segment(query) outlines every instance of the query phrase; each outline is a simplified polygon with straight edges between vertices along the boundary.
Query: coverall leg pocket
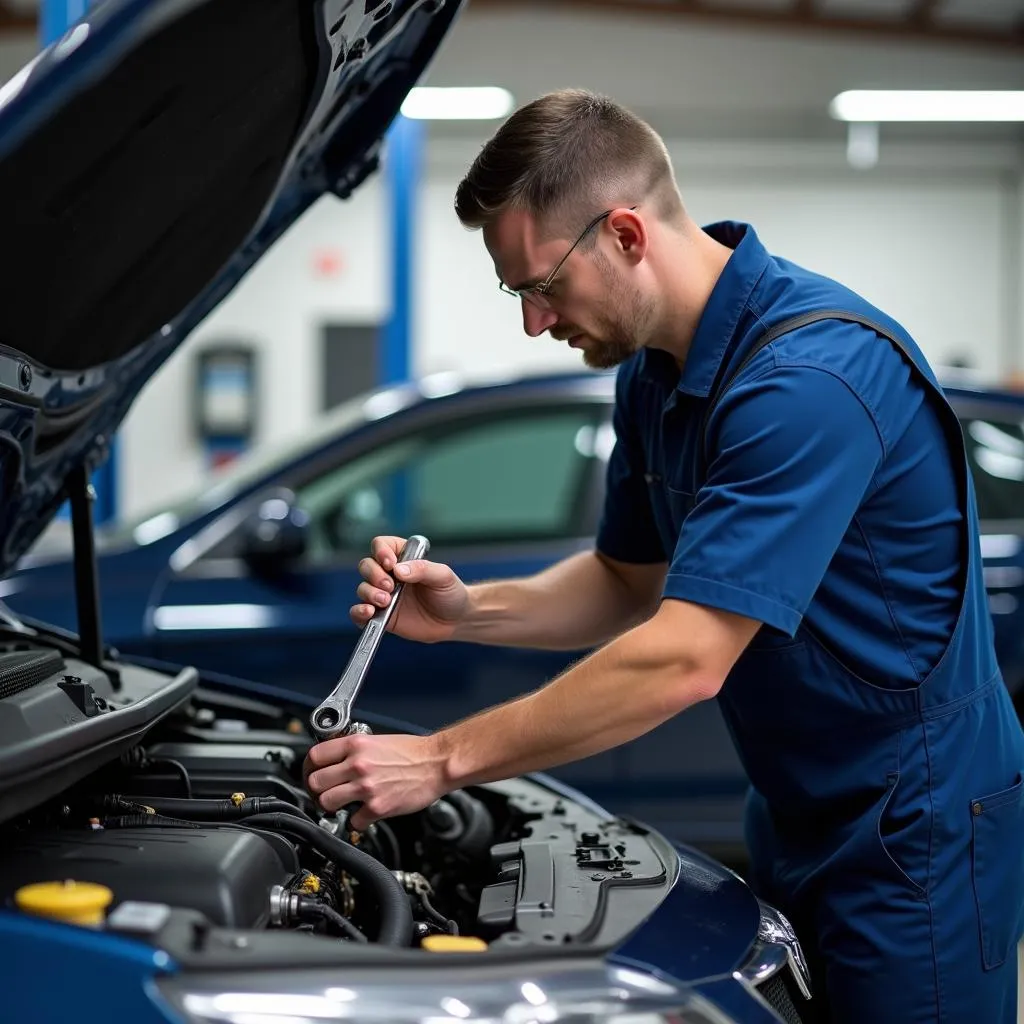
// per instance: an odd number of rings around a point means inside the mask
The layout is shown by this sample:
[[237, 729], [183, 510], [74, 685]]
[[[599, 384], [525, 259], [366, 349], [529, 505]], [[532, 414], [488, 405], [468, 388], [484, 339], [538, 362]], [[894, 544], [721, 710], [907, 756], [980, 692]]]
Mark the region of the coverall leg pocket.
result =
[[972, 817], [972, 877], [980, 931], [982, 959], [985, 970], [992, 970], [1001, 966], [1013, 952], [1024, 931], [1024, 777], [1018, 775], [1016, 783], [1009, 788], [971, 801], [969, 810]]

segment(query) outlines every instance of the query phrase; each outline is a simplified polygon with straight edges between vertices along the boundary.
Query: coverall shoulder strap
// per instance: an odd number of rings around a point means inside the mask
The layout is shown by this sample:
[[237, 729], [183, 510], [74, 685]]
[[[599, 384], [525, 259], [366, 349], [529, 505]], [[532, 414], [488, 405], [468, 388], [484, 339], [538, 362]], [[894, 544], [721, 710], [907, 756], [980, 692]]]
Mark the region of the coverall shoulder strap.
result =
[[713, 411], [728, 389], [760, 351], [779, 338], [793, 331], [816, 322], [827, 320], [839, 320], [860, 324], [869, 328], [888, 340], [902, 352], [913, 366], [917, 368], [917, 360], [905, 343], [888, 328], [872, 319], [856, 313], [837, 309], [828, 309], [807, 312], [787, 319], [773, 326], [755, 341], [736, 369], [717, 391], [707, 407], [703, 418], [697, 450], [707, 465], [706, 435], [707, 427]]

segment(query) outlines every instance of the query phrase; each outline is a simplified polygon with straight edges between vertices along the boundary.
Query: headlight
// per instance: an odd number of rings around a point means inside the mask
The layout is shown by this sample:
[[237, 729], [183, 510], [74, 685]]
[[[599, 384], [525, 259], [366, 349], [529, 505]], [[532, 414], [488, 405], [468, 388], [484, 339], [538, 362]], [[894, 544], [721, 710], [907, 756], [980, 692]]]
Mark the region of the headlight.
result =
[[[732, 1024], [733, 1020], [698, 995], [638, 971], [601, 966], [554, 969], [540, 965], [539, 970], [521, 962], [513, 965], [494, 965], [426, 970], [404, 966], [366, 969], [355, 966], [314, 971], [268, 972], [261, 975], [179, 976], [160, 980], [161, 993], [186, 1020], [200, 1024], [319, 1024], [330, 1020], [361, 1024], [553, 1024], [570, 1020], [575, 1024]], [[350, 970], [363, 979], [350, 985], [326, 984], [325, 974], [338, 978]]]

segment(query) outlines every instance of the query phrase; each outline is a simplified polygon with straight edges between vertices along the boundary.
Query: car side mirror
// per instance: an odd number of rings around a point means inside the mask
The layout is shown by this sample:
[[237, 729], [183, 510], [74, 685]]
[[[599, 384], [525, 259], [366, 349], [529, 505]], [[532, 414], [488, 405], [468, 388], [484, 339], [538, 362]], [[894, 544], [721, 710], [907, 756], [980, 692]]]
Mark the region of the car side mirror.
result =
[[281, 570], [302, 557], [306, 552], [308, 544], [309, 518], [306, 512], [295, 504], [294, 493], [282, 490], [260, 498], [243, 523], [241, 531], [241, 553], [246, 562], [256, 570]]

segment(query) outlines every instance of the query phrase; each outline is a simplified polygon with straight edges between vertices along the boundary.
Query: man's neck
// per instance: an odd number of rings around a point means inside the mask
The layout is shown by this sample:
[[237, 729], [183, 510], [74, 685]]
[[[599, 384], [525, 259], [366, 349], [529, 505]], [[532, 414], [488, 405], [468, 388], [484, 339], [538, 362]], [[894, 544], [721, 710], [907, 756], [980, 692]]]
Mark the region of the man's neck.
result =
[[669, 352], [681, 371], [707, 303], [733, 251], [690, 222], [684, 230], [666, 236], [665, 259], [660, 270], [661, 283], [666, 297], [661, 321], [647, 346]]

